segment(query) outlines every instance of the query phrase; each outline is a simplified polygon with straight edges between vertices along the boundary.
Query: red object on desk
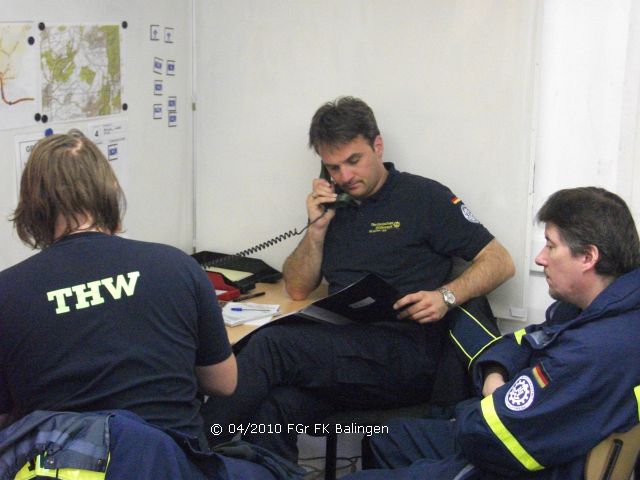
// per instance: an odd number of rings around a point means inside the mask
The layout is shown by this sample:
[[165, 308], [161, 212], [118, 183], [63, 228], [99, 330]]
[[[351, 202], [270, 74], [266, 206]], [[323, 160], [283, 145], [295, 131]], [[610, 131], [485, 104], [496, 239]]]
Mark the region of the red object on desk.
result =
[[223, 275], [219, 273], [207, 271], [207, 274], [209, 278], [217, 292], [217, 299], [224, 301], [229, 301], [234, 299], [240, 295], [240, 290], [236, 288], [225, 283], [225, 279]]

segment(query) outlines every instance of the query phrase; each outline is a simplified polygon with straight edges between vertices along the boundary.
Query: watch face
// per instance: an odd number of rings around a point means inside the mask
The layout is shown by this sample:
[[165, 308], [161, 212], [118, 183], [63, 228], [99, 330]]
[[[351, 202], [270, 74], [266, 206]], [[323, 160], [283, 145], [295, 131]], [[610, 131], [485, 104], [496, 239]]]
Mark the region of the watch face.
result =
[[443, 299], [446, 305], [451, 306], [455, 305], [456, 301], [455, 295], [449, 290], [445, 288], [444, 288], [440, 290], [443, 296]]

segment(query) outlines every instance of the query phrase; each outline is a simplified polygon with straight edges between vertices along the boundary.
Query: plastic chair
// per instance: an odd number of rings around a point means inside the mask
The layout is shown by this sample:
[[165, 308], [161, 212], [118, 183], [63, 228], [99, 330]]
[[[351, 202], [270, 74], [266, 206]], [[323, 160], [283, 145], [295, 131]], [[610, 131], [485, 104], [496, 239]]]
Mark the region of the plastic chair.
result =
[[628, 480], [635, 469], [635, 478], [640, 479], [640, 466], [638, 462], [638, 457], [640, 450], [640, 424], [625, 433], [614, 433], [597, 445], [588, 455], [585, 470], [585, 480]]

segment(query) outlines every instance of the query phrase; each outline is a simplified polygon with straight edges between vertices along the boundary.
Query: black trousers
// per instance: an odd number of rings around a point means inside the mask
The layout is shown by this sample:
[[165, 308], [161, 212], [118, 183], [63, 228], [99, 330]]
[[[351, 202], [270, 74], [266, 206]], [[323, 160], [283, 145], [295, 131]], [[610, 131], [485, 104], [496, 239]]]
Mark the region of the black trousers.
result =
[[201, 407], [210, 444], [214, 445], [228, 440], [236, 433], [242, 433], [245, 440], [266, 448], [292, 461], [297, 461], [297, 435], [303, 432], [310, 433], [328, 415], [338, 410], [387, 408], [411, 405], [429, 400], [445, 329], [442, 321], [427, 325], [421, 325], [411, 322], [382, 322], [370, 325], [337, 326], [328, 324], [306, 323], [291, 325], [274, 325], [257, 331], [237, 355], [239, 374], [238, 386], [234, 394], [228, 397], [212, 397]]

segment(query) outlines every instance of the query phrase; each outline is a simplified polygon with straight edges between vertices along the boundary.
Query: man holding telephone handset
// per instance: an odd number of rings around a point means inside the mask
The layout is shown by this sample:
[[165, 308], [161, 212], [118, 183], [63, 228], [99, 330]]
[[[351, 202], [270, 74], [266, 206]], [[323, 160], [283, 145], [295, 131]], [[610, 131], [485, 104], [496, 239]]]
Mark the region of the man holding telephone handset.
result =
[[[383, 318], [371, 325], [296, 324], [264, 329], [253, 336], [238, 356], [239, 377], [237, 390], [233, 396], [205, 405], [203, 414], [208, 423], [233, 423], [248, 422], [283, 426], [281, 433], [245, 435], [246, 439], [295, 461], [297, 457], [296, 438], [301, 429], [287, 429], [287, 425], [313, 426], [334, 411], [347, 409], [392, 408], [430, 401], [446, 330], [446, 322], [439, 322], [451, 308], [488, 293], [514, 275], [514, 267], [509, 253], [478, 221], [460, 199], [446, 187], [430, 179], [397, 171], [392, 163], [382, 163], [383, 142], [372, 110], [362, 99], [343, 97], [321, 106], [312, 119], [309, 144], [318, 154], [330, 178], [314, 178], [312, 192], [307, 196], [306, 205], [310, 223], [304, 238], [285, 262], [283, 272], [287, 292], [295, 300], [303, 299], [318, 286], [324, 277], [329, 283], [329, 293], [333, 293], [372, 273], [386, 280], [403, 295], [396, 303], [397, 318]], [[457, 279], [448, 282], [455, 256], [472, 262]]]

